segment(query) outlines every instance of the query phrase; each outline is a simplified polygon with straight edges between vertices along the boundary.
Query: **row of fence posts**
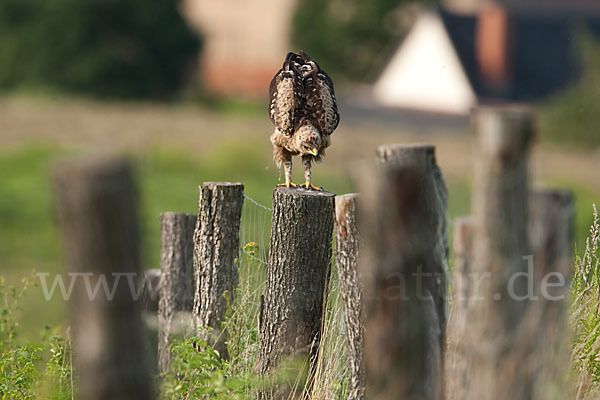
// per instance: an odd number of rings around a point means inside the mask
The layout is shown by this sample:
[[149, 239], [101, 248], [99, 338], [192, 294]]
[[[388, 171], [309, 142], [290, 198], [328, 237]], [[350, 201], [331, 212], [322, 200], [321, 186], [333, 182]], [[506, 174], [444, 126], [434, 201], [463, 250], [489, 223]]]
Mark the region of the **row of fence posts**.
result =
[[[480, 108], [474, 113], [475, 141], [475, 177], [473, 187], [473, 216], [454, 222], [454, 267], [452, 277], [452, 296], [448, 295], [447, 193], [432, 145], [389, 145], [378, 148], [376, 164], [365, 163], [354, 168], [353, 183], [360, 193], [335, 196], [331, 193], [275, 188], [266, 282], [260, 305], [257, 373], [267, 375], [288, 358], [305, 353], [313, 364], [318, 354], [332, 254], [332, 238], [335, 226], [335, 262], [342, 296], [347, 349], [349, 399], [563, 399], [563, 366], [567, 359], [565, 346], [566, 301], [554, 300], [567, 293], [567, 285], [550, 285], [552, 302], [542, 288], [549, 276], [569, 278], [572, 246], [573, 198], [566, 192], [546, 189], [530, 191], [528, 155], [535, 128], [531, 111], [515, 107]], [[206, 339], [227, 359], [226, 338], [221, 328], [228, 301], [239, 281], [237, 262], [244, 186], [238, 183], [204, 183], [200, 188], [198, 215], [163, 213], [160, 219], [162, 240], [158, 311], [158, 373], [169, 370], [171, 339], [185, 331]], [[135, 185], [129, 165], [123, 161], [88, 160], [64, 163], [54, 171], [54, 184], [69, 271], [90, 275], [94, 287], [98, 279], [116, 279], [119, 274], [141, 274]], [[133, 300], [127, 285], [118, 285], [111, 302], [98, 296], [92, 301], [82, 285], [75, 285], [70, 305], [79, 398], [84, 399], [151, 399], [154, 395], [139, 303]], [[520, 294], [532, 287], [537, 301], [516, 299], [507, 292], [509, 280], [528, 271], [527, 258], [532, 255], [532, 276], [513, 285]], [[288, 398], [291, 388], [278, 386], [257, 393], [262, 398]]]

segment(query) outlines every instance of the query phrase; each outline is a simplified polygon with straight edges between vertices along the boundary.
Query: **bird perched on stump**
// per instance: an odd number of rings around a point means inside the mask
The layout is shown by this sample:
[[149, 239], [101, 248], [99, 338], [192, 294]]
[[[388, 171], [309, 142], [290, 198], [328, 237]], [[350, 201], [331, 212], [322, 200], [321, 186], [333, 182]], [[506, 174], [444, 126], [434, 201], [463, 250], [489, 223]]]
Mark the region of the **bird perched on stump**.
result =
[[292, 156], [301, 155], [304, 167], [305, 183], [299, 186], [308, 189], [323, 190], [312, 184], [311, 173], [311, 166], [313, 161], [321, 161], [326, 149], [331, 143], [330, 136], [339, 124], [339, 115], [334, 91], [333, 82], [327, 73], [305, 52], [300, 51], [296, 53], [288, 53], [282, 67], [272, 79], [269, 89], [269, 116], [275, 127], [275, 131], [270, 138], [274, 148], [274, 159], [279, 169], [283, 165], [285, 172], [285, 183], [277, 186], [298, 187], [292, 181]]

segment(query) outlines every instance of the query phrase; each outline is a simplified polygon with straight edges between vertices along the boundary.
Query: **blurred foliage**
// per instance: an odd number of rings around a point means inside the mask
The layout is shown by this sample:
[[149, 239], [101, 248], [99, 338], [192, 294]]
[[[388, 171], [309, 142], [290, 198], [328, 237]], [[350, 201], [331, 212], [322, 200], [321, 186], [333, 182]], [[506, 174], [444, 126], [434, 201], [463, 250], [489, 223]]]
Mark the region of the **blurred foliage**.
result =
[[399, 7], [407, 0], [302, 0], [298, 6], [293, 22], [292, 42], [295, 47], [306, 51], [319, 62], [322, 67], [332, 74], [351, 80], [366, 81], [374, 79], [381, 70], [404, 34], [400, 18]]
[[542, 106], [541, 119], [541, 131], [546, 138], [552, 141], [585, 145], [600, 146], [600, 44], [591, 33], [584, 31], [578, 31], [574, 34], [582, 69], [579, 80], [564, 91], [550, 99], [548, 103]]
[[177, 11], [177, 1], [171, 0], [1, 0], [0, 6], [0, 90], [16, 89], [62, 91], [105, 97], [155, 97], [169, 95], [178, 90], [197, 53], [198, 43], [195, 35], [190, 32]]

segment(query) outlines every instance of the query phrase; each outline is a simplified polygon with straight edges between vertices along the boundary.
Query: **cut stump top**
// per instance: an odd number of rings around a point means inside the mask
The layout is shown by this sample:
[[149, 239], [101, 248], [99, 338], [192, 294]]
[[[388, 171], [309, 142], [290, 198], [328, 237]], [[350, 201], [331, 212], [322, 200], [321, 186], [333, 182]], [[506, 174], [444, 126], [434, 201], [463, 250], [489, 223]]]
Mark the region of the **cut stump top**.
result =
[[310, 190], [299, 188], [288, 188], [283, 186], [281, 187], [277, 187], [274, 189], [274, 193], [277, 192], [285, 195], [289, 195], [295, 197], [311, 196], [318, 197], [335, 197], [335, 194], [330, 192], [324, 191]]

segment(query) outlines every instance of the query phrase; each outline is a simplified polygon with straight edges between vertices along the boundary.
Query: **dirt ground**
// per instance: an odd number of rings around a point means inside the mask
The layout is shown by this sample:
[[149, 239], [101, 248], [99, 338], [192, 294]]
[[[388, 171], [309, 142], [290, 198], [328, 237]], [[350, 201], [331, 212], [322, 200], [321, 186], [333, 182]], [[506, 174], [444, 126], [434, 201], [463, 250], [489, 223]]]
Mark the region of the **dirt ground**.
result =
[[[264, 141], [265, 155], [271, 152], [268, 138], [272, 130], [272, 126], [266, 115], [225, 114], [208, 111], [197, 106], [141, 103], [106, 103], [80, 100], [11, 98], [0, 98], [0, 148], [5, 149], [32, 141], [90, 148], [100, 151], [110, 151], [117, 149], [139, 152], [159, 146], [178, 148], [200, 157], [217, 145], [225, 141]], [[472, 137], [467, 128], [458, 130], [454, 126], [446, 130], [442, 127], [426, 130], [395, 125], [390, 123], [380, 124], [371, 119], [349, 118], [346, 124], [342, 112], [342, 123], [332, 137], [332, 146], [328, 151], [324, 167], [348, 169], [350, 162], [371, 156], [378, 145], [387, 143], [410, 142], [427, 142], [436, 145], [438, 161], [445, 175], [456, 178], [470, 178], [473, 166], [473, 148]], [[600, 150], [551, 146], [537, 143], [534, 147], [532, 162], [533, 177], [536, 181], [549, 182], [571, 182], [600, 193]]]

